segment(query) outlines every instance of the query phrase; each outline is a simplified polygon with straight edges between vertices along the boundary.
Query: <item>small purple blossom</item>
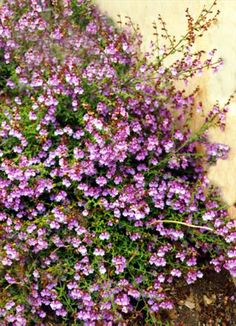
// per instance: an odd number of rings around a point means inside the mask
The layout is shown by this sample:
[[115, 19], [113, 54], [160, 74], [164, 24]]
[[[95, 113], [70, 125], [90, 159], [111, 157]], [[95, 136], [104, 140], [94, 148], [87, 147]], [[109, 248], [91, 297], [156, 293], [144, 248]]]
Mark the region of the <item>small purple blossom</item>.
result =
[[96, 183], [101, 186], [103, 186], [107, 183], [107, 179], [105, 177], [101, 176], [96, 179]]
[[102, 232], [99, 236], [100, 239], [103, 240], [109, 240], [110, 238], [110, 234], [107, 232]]
[[152, 265], [154, 265], [158, 267], [161, 266], [166, 266], [166, 260], [164, 258], [160, 257], [155, 253], [150, 257], [149, 263]]
[[95, 256], [104, 256], [105, 255], [105, 251], [103, 249], [95, 248], [94, 253]]
[[116, 256], [118, 257], [113, 257], [112, 262], [114, 265], [116, 269], [115, 273], [118, 274], [122, 273], [125, 269], [126, 267], [126, 259], [122, 256]]

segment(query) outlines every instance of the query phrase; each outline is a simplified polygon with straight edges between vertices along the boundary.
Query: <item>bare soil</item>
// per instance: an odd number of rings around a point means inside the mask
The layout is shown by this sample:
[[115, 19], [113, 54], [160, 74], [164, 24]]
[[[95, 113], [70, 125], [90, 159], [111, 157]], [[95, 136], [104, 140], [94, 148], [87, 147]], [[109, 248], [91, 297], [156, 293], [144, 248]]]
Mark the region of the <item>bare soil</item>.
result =
[[206, 271], [203, 279], [198, 280], [196, 283], [190, 286], [182, 283], [177, 284], [173, 291], [173, 293], [176, 299], [176, 308], [168, 313], [164, 312], [160, 316], [163, 325], [186, 326], [236, 326], [236, 287], [230, 275], [226, 272], [217, 273], [213, 271]]

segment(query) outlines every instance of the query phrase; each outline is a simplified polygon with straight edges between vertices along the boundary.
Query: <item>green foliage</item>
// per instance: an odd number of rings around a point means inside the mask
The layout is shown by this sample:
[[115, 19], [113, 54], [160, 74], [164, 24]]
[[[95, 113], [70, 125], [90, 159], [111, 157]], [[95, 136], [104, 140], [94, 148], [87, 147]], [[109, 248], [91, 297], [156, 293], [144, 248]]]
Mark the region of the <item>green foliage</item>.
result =
[[81, 28], [81, 31], [83, 31], [91, 20], [92, 18], [91, 11], [87, 9], [90, 7], [90, 6], [92, 2], [91, 0], [84, 0], [82, 4], [78, 5], [78, 1], [76, 0], [72, 0], [71, 3], [73, 12], [72, 16], [72, 20]]
[[[6, 86], [8, 79], [12, 78], [15, 74], [15, 70], [16, 66], [11, 60], [11, 63], [6, 63], [4, 59], [4, 53], [3, 49], [0, 49], [0, 95], [3, 94], [6, 89]], [[9, 88], [8, 91], [9, 93]]]

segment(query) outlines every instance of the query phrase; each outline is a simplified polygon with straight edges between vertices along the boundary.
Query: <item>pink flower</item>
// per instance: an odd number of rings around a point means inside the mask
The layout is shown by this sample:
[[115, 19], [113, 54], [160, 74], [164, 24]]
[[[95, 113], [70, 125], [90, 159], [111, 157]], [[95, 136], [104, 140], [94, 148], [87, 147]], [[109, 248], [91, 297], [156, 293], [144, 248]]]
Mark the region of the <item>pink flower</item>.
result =
[[95, 256], [104, 256], [105, 255], [105, 251], [103, 249], [95, 248], [94, 253]]
[[101, 176], [98, 176], [100, 177], [96, 178], [96, 182], [99, 186], [103, 186], [107, 183], [107, 179], [105, 177]]
[[113, 257], [112, 262], [115, 266], [116, 270], [115, 273], [118, 274], [122, 273], [125, 270], [126, 266], [126, 261], [125, 257], [121, 256], [115, 256], [117, 257]]
[[158, 267], [161, 266], [166, 266], [166, 260], [164, 258], [160, 257], [155, 253], [150, 257], [150, 258], [149, 262], [152, 266], [153, 264]]

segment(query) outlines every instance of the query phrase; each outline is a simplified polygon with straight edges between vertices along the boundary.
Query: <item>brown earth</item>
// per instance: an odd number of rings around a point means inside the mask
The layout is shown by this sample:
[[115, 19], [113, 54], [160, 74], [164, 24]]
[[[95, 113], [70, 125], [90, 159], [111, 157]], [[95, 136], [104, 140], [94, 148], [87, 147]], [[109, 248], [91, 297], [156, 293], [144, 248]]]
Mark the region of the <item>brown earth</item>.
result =
[[160, 314], [160, 320], [162, 321], [162, 325], [185, 326], [236, 326], [236, 288], [229, 274], [226, 272], [217, 273], [212, 271], [205, 272], [205, 273], [204, 278], [199, 280], [194, 284], [190, 286], [182, 283], [180, 283], [173, 289], [173, 293], [176, 299], [176, 308], [168, 313], [164, 312]]

